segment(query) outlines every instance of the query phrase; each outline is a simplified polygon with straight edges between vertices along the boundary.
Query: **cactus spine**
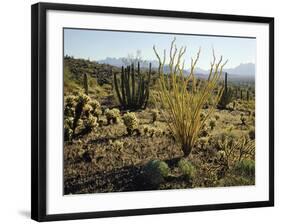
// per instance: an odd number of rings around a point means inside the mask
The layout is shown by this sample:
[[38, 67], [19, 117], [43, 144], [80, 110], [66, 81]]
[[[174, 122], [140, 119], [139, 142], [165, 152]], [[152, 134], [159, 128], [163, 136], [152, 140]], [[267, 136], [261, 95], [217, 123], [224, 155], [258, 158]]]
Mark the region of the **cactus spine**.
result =
[[137, 72], [135, 71], [134, 64], [125, 68], [122, 65], [121, 74], [121, 79], [119, 80], [114, 72], [114, 84], [117, 96], [122, 108], [131, 110], [144, 109], [146, 108], [149, 95], [149, 86], [151, 74], [151, 62], [149, 65], [148, 77], [146, 79], [140, 72], [140, 66], [139, 61], [137, 67]]
[[88, 78], [86, 73], [85, 72], [83, 82], [85, 94], [88, 95]]

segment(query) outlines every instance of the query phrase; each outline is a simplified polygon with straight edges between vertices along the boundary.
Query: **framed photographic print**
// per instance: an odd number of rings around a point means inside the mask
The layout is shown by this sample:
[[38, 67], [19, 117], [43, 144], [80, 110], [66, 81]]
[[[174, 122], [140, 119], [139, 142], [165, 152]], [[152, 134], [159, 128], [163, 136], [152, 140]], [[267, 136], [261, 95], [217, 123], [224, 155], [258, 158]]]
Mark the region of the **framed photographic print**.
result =
[[142, 9], [44, 3], [39, 3], [32, 6], [32, 220], [45, 221], [138, 215], [271, 206], [274, 205], [274, 18]]

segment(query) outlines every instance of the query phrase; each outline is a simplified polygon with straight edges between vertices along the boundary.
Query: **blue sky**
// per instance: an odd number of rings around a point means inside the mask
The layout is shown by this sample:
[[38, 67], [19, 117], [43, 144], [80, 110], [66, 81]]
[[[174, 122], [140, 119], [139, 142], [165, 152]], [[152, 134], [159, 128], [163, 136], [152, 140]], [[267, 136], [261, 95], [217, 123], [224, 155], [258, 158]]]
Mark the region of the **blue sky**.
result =
[[141, 50], [141, 55], [144, 60], [155, 60], [157, 59], [152, 48], [154, 44], [161, 54], [165, 48], [168, 52], [172, 40], [176, 36], [176, 43], [177, 47], [184, 46], [188, 47], [185, 56], [185, 61], [189, 63], [184, 67], [189, 68], [190, 58], [195, 56], [199, 48], [201, 47], [201, 52], [199, 61], [197, 66], [203, 69], [208, 69], [212, 58], [212, 48], [214, 48], [217, 58], [222, 55], [224, 59], [228, 59], [228, 62], [225, 68], [232, 68], [237, 66], [242, 63], [255, 63], [256, 51], [256, 40], [251, 38], [223, 37], [211, 36], [189, 35], [163, 34], [151, 33], [129, 32], [108, 31], [94, 30], [70, 29], [64, 29], [64, 54], [72, 56], [76, 58], [83, 58], [93, 60], [99, 60], [104, 59], [107, 57], [113, 57], [117, 58], [122, 57], [126, 57], [130, 54], [135, 54], [137, 50]]

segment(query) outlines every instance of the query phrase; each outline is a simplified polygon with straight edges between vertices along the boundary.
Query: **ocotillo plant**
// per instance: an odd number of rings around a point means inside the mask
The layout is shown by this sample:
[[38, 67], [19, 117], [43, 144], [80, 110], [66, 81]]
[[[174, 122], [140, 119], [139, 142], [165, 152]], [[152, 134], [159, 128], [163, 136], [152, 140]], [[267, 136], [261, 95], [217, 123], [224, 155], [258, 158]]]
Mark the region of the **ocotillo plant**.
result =
[[151, 62], [149, 65], [149, 70], [146, 78], [140, 71], [140, 65], [138, 61], [137, 70], [135, 73], [134, 64], [125, 68], [122, 65], [121, 76], [121, 81], [117, 77], [115, 72], [114, 75], [114, 84], [117, 96], [122, 108], [132, 110], [144, 109], [146, 108], [149, 96], [149, 86], [151, 74]]
[[[219, 87], [220, 89], [215, 94], [215, 90], [219, 85], [219, 81], [221, 77], [223, 67], [226, 63], [222, 63], [222, 56], [217, 63], [214, 53], [213, 56], [213, 60], [208, 78], [202, 85], [200, 89], [196, 88], [197, 79], [193, 72], [199, 58], [200, 50], [198, 51], [196, 59], [191, 61], [191, 66], [189, 76], [184, 76], [184, 64], [182, 60], [187, 48], [182, 47], [178, 50], [175, 44], [175, 39], [171, 43], [170, 52], [169, 70], [168, 74], [164, 74], [164, 69], [166, 54], [164, 50], [164, 59], [161, 59], [154, 45], [153, 49], [159, 61], [159, 77], [160, 91], [159, 89], [160, 100], [167, 113], [162, 113], [174, 137], [180, 146], [185, 157], [188, 157], [191, 152], [198, 137], [206, 121], [213, 113], [222, 94], [223, 85]], [[206, 115], [202, 119], [200, 115], [201, 115], [204, 105], [209, 102], [210, 97], [213, 97], [213, 102], [206, 111]], [[191, 80], [191, 88], [187, 88], [188, 84]]]
[[228, 75], [226, 72], [225, 75], [224, 86], [222, 96], [218, 104], [218, 108], [221, 109], [225, 109], [227, 105], [231, 102], [232, 98], [232, 90], [228, 88]]
[[86, 73], [85, 72], [83, 82], [85, 94], [88, 95], [88, 78]]

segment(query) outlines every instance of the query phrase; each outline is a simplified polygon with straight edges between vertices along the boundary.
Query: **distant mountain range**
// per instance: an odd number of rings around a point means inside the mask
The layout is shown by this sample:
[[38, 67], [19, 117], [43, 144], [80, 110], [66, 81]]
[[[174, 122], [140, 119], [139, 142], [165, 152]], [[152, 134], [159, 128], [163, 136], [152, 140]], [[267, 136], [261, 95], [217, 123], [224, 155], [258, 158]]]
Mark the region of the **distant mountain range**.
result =
[[[255, 64], [251, 63], [241, 63], [241, 64], [233, 68], [224, 69], [224, 72], [226, 72], [230, 74], [231, 75], [248, 76], [253, 77], [255, 76]], [[106, 59], [97, 61], [98, 63], [103, 64], [108, 64], [113, 66], [120, 67], [125, 65], [124, 60], [125, 62], [126, 58], [117, 58], [107, 57]], [[153, 60], [149, 61], [146, 61], [140, 65], [142, 66], [140, 67], [148, 67], [148, 63], [152, 63], [152, 68], [158, 68], [158, 64], [159, 64], [157, 60]], [[201, 68], [197, 67], [195, 70], [196, 75], [197, 74], [199, 74], [202, 76], [207, 75], [209, 74], [209, 70], [205, 70]], [[169, 70], [168, 66], [166, 64], [164, 67], [164, 72], [168, 72]], [[188, 70], [184, 71], [187, 73], [190, 71]]]

